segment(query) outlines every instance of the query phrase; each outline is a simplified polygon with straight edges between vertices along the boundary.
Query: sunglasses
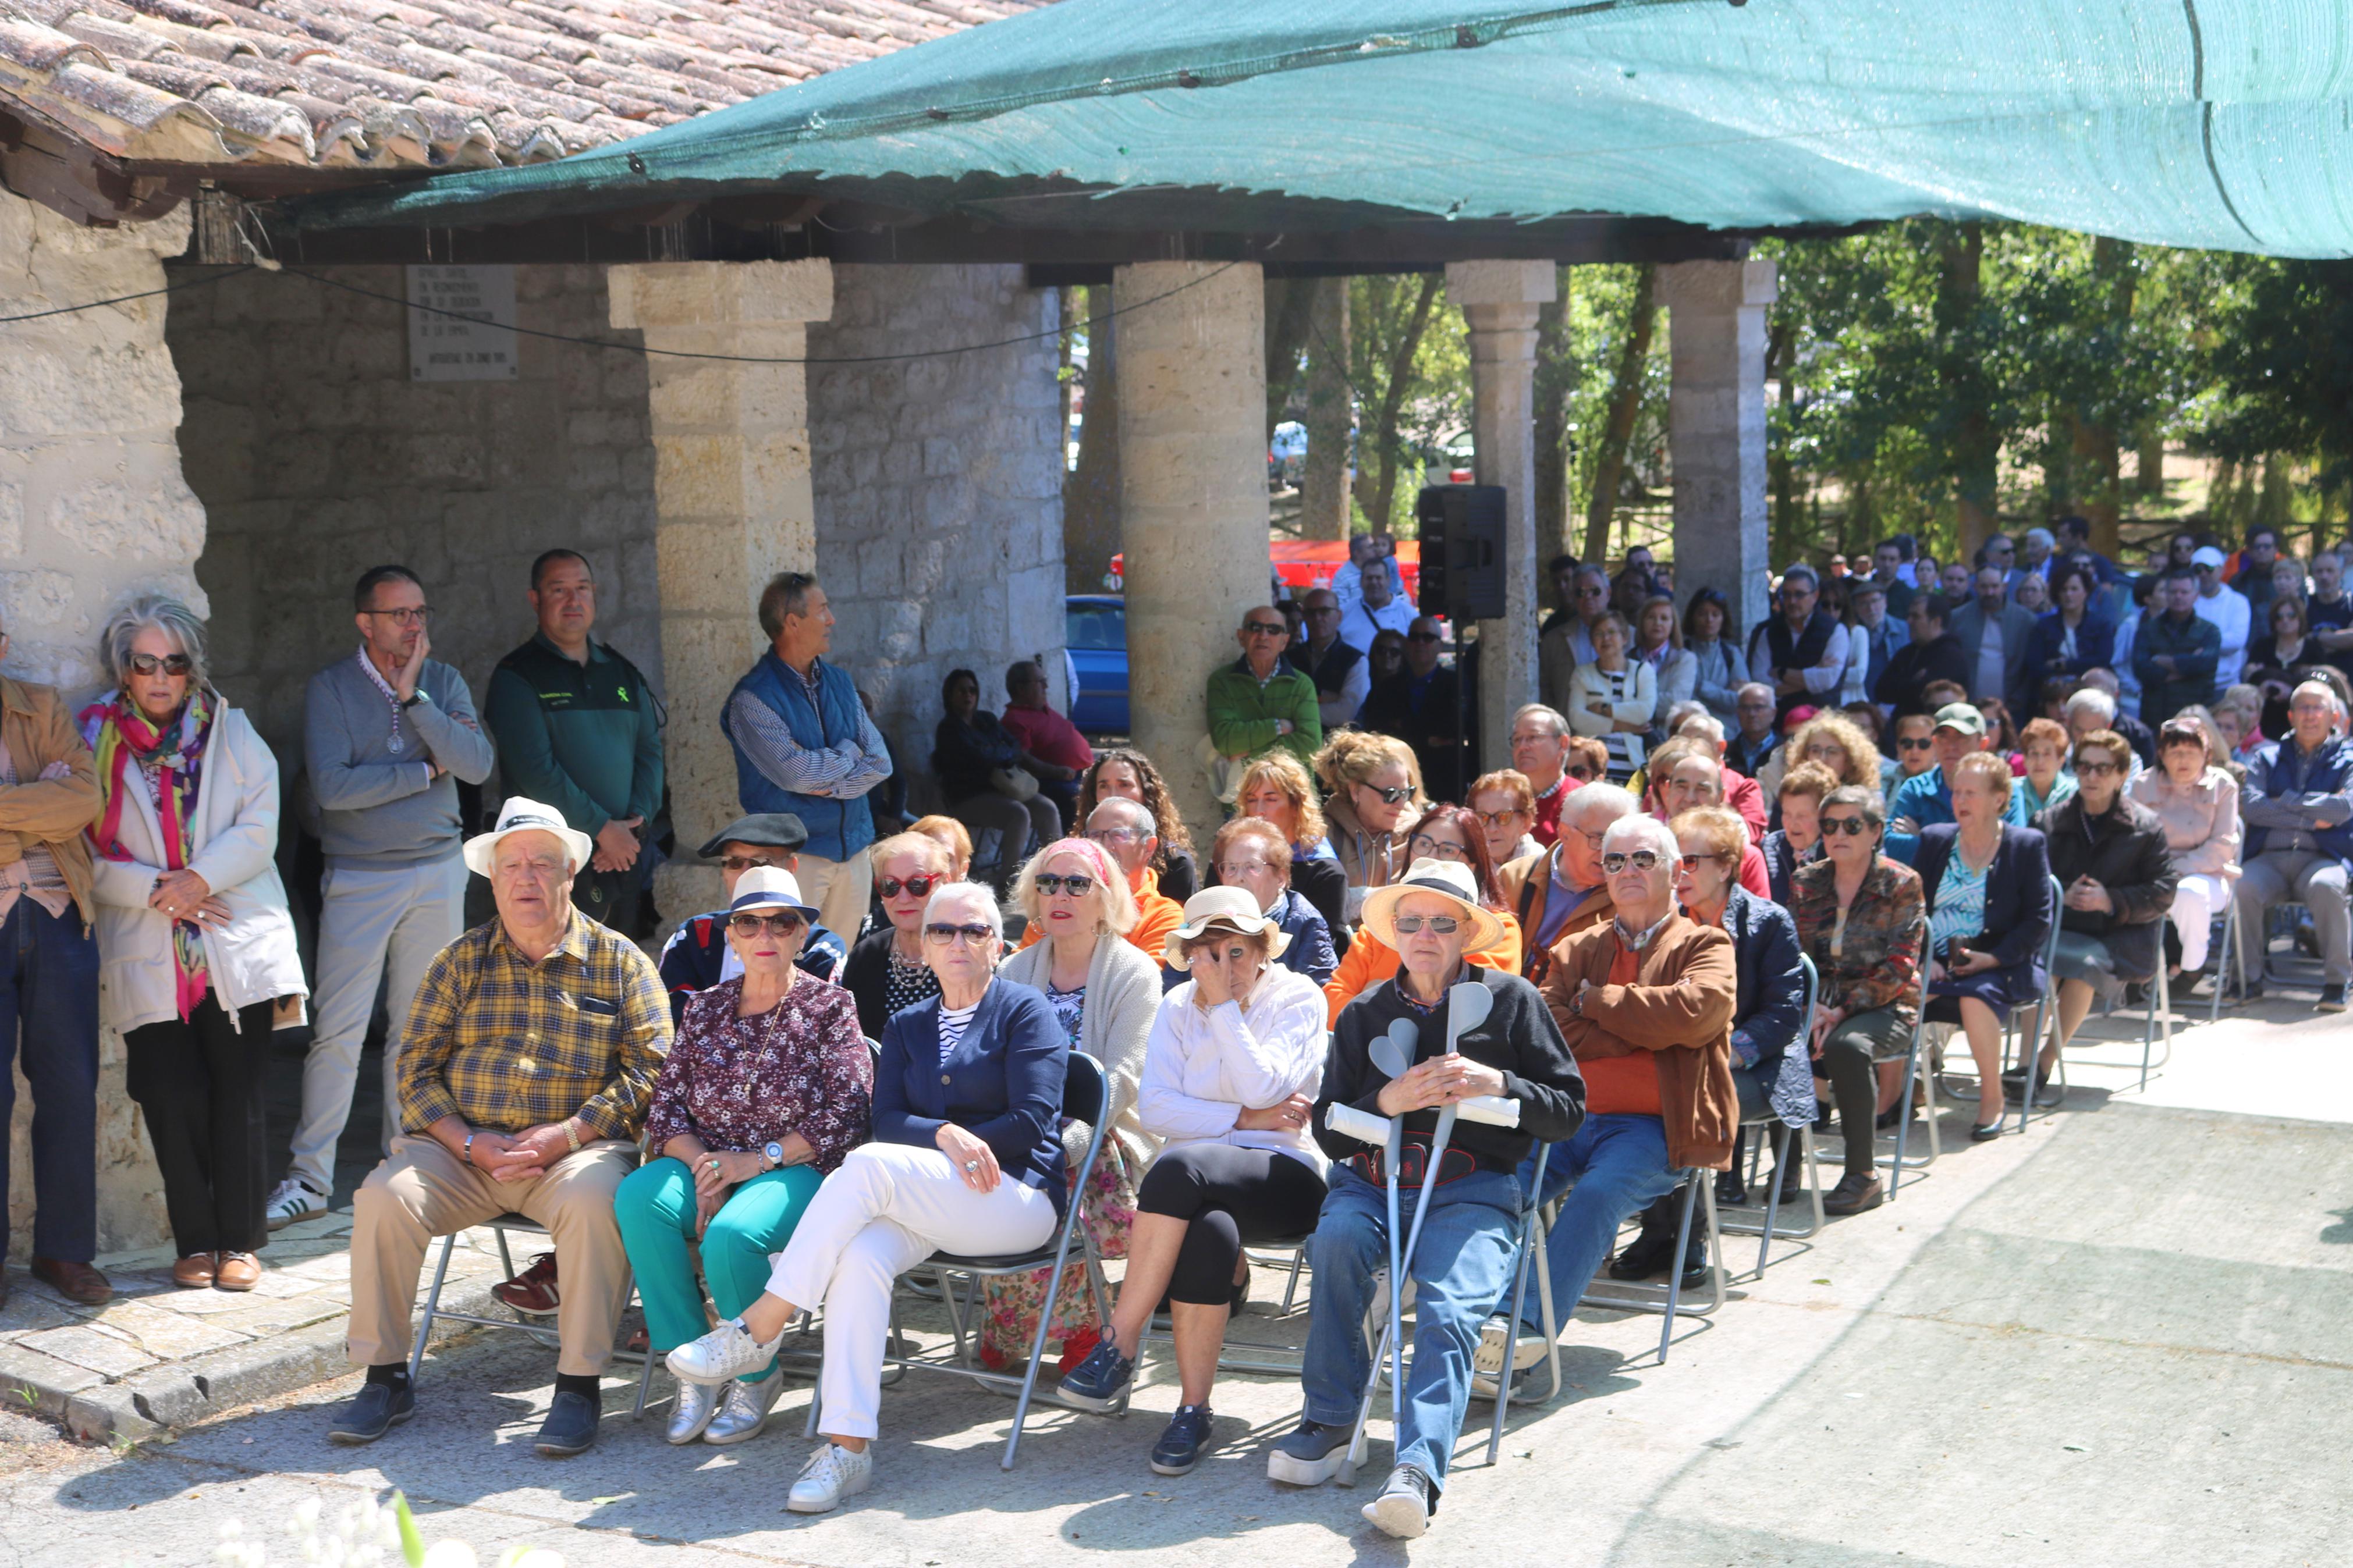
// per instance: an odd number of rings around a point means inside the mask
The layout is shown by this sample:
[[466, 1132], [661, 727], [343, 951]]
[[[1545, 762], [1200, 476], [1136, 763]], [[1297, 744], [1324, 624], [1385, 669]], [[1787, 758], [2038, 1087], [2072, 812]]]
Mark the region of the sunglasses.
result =
[[801, 929], [804, 921], [797, 913], [788, 912], [765, 915], [757, 912], [746, 911], [732, 915], [729, 923], [732, 930], [740, 936], [752, 937], [764, 929], [778, 937], [789, 937]]
[[2078, 776], [2103, 776], [2117, 773], [2120, 768], [2112, 761], [2077, 761], [2074, 770]]
[[1400, 935], [1417, 934], [1426, 927], [1435, 934], [1442, 935], [1452, 934], [1460, 928], [1461, 923], [1456, 918], [1448, 916], [1423, 917], [1408, 915], [1396, 917], [1392, 921], [1393, 930]]
[[1838, 818], [1820, 818], [1820, 826], [1825, 837], [1841, 834], [1859, 837], [1872, 830], [1869, 825], [1860, 816], [1849, 816]]
[[1657, 851], [1643, 849], [1631, 852], [1616, 852], [1606, 854], [1601, 858], [1601, 867], [1606, 874], [1614, 876], [1626, 870], [1630, 865], [1636, 869], [1647, 872], [1656, 868], [1662, 862], [1662, 858]]
[[936, 922], [928, 924], [923, 928], [926, 939], [934, 945], [947, 946], [960, 942], [977, 948], [993, 940], [997, 934], [988, 925], [981, 923], [957, 924]]
[[1529, 814], [1515, 807], [1497, 812], [1478, 812], [1473, 814], [1484, 827], [1498, 828], [1515, 819], [1525, 820]]
[[1933, 735], [1929, 737], [1915, 737], [1899, 739], [1897, 742], [1900, 751], [1926, 751], [1933, 748], [1934, 742]]
[[725, 871], [735, 873], [740, 873], [754, 868], [783, 868], [784, 860], [755, 857], [730, 856], [723, 858], [720, 863]]
[[1094, 878], [1083, 874], [1063, 874], [1041, 873], [1035, 878], [1035, 885], [1040, 893], [1050, 897], [1066, 893], [1072, 898], [1084, 897], [1095, 885]]
[[1430, 858], [1467, 862], [1471, 859], [1471, 854], [1467, 847], [1436, 839], [1427, 833], [1415, 833], [1409, 837], [1409, 853], [1415, 858]]
[[1411, 785], [1387, 788], [1364, 784], [1358, 786], [1372, 792], [1387, 804], [1397, 805], [1407, 801], [1412, 795]]
[[193, 671], [193, 659], [183, 652], [161, 657], [147, 654], [132, 654], [128, 660], [129, 668], [137, 674], [152, 677], [159, 672], [174, 676], [187, 676]]
[[944, 881], [945, 878], [926, 874], [921, 874], [904, 879], [884, 878], [878, 885], [878, 889], [882, 898], [897, 897], [902, 890], [916, 897], [927, 897], [934, 888]]
[[1250, 636], [1260, 637], [1286, 636], [1289, 630], [1287, 623], [1273, 623], [1254, 622], [1246, 624], [1244, 629]]
[[1565, 771], [1567, 776], [1577, 779], [1580, 783], [1591, 782], [1597, 777], [1597, 772], [1588, 764], [1581, 763], [1568, 767]]

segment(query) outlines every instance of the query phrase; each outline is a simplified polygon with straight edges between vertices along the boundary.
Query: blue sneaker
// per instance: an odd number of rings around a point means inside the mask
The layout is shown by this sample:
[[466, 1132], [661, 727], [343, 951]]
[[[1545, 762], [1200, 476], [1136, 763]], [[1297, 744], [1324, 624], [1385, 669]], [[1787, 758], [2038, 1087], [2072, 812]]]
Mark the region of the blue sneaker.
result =
[[1113, 1409], [1120, 1394], [1133, 1378], [1134, 1361], [1121, 1352], [1113, 1340], [1107, 1337], [1100, 1341], [1085, 1360], [1059, 1384], [1058, 1392], [1063, 1401], [1080, 1408], [1100, 1412]]
[[1155, 1473], [1165, 1476], [1183, 1476], [1192, 1469], [1209, 1443], [1213, 1415], [1209, 1405], [1180, 1405], [1150, 1454], [1150, 1467]]

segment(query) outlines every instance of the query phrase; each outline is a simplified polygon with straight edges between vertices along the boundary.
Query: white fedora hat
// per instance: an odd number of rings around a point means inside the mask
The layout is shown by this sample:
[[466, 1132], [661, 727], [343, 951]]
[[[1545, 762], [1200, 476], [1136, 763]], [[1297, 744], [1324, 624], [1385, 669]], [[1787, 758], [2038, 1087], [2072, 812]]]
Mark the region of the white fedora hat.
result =
[[815, 922], [820, 910], [804, 900], [794, 874], [779, 868], [761, 866], [746, 869], [739, 879], [729, 905], [729, 913], [772, 909], [789, 909], [798, 913], [806, 922]]
[[1164, 966], [1181, 973], [1187, 969], [1182, 948], [1221, 928], [1250, 935], [1266, 934], [1269, 941], [1268, 962], [1278, 960], [1290, 946], [1291, 937], [1260, 910], [1256, 898], [1243, 888], [1219, 886], [1199, 890], [1183, 905], [1183, 923], [1169, 934], [1163, 946]]
[[1403, 880], [1371, 889], [1366, 896], [1362, 915], [1363, 927], [1393, 950], [1398, 946], [1393, 923], [1396, 903], [1409, 894], [1435, 894], [1453, 902], [1465, 927], [1464, 952], [1476, 952], [1492, 946], [1504, 938], [1505, 928], [1501, 918], [1479, 904], [1473, 873], [1467, 864], [1425, 857], [1412, 861]]
[[516, 832], [539, 831], [552, 834], [565, 844], [575, 875], [587, 868], [595, 847], [587, 835], [569, 826], [557, 810], [525, 797], [511, 796], [505, 801], [494, 829], [466, 841], [462, 856], [470, 871], [489, 879], [497, 846], [503, 837]]

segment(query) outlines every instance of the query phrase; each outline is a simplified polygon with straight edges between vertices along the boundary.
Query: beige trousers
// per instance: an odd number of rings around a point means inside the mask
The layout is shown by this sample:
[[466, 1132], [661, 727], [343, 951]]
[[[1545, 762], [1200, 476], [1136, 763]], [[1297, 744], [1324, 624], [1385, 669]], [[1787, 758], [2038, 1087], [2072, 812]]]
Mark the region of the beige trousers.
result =
[[796, 879], [805, 900], [819, 909], [819, 921], [838, 934], [846, 942], [854, 942], [868, 913], [872, 895], [872, 875], [870, 853], [862, 849], [846, 860], [834, 861], [806, 853], [798, 854]]
[[546, 1226], [553, 1237], [560, 1280], [558, 1372], [580, 1376], [600, 1373], [611, 1360], [628, 1289], [628, 1266], [615, 1217], [614, 1194], [638, 1161], [634, 1144], [599, 1140], [561, 1158], [536, 1181], [501, 1182], [469, 1165], [429, 1135], [403, 1135], [355, 1194], [351, 1254], [352, 1304], [346, 1350], [353, 1365], [370, 1366], [406, 1362], [413, 1342], [412, 1321], [420, 1270], [432, 1240], [512, 1211]]

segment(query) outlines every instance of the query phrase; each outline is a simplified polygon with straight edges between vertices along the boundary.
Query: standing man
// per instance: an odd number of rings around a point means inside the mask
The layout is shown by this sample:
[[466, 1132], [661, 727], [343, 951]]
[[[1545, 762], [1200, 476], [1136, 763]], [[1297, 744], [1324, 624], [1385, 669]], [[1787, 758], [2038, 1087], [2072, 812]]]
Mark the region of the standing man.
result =
[[[97, 1306], [111, 1299], [111, 1282], [95, 1268], [99, 973], [89, 840], [83, 831], [98, 815], [100, 797], [92, 756], [56, 690], [0, 676], [0, 1261], [7, 1253], [9, 1152], [5, 1142], [14, 1103], [13, 1066], [19, 1058], [35, 1100], [31, 1135], [36, 1197], [31, 1268], [34, 1277], [77, 1303]], [[4, 1264], [0, 1264], [0, 1304], [8, 1294]], [[0, 660], [7, 655], [7, 635], [0, 630]]]
[[1369, 651], [1374, 637], [1384, 628], [1406, 634], [1416, 613], [1413, 605], [1399, 595], [1393, 579], [1394, 563], [1385, 558], [1379, 563], [1362, 565], [1357, 572], [1360, 599], [1352, 605], [1344, 601], [1339, 633], [1341, 639], [1362, 652]]
[[489, 776], [494, 755], [459, 672], [430, 658], [430, 608], [417, 576], [403, 565], [386, 564], [363, 574], [353, 595], [360, 649], [313, 675], [306, 695], [304, 763], [320, 814], [326, 868], [319, 924], [314, 1032], [303, 1071], [301, 1112], [293, 1134], [291, 1168], [267, 1202], [266, 1220], [272, 1230], [330, 1207], [337, 1145], [350, 1115], [364, 1044], [380, 984], [385, 984], [388, 1023], [384, 1051], [381, 1147], [387, 1152], [396, 1127], [398, 1051], [417, 987], [435, 956], [463, 931], [466, 881], [457, 784], [478, 784]]
[[2041, 575], [2047, 579], [2056, 541], [2051, 531], [2034, 526], [2024, 532], [2022, 550], [2015, 568], [2009, 574], [2005, 587], [2014, 595], [2018, 583], [2029, 574]]
[[2327, 1013], [2345, 1011], [2348, 981], [2353, 979], [2353, 924], [2348, 923], [2348, 865], [2353, 865], [2353, 750], [2334, 732], [2336, 700], [2327, 686], [2315, 679], [2297, 686], [2290, 700], [2291, 734], [2259, 748], [2242, 787], [2241, 810], [2248, 827], [2243, 872], [2237, 891], [2243, 942], [2239, 993], [2245, 999], [2262, 994], [2267, 909], [2293, 898], [2310, 908], [2325, 977], [2316, 1008]]
[[642, 934], [641, 897], [654, 866], [646, 850], [649, 830], [664, 800], [664, 765], [658, 706], [642, 673], [628, 659], [590, 635], [596, 621], [596, 585], [587, 558], [565, 547], [543, 552], [533, 563], [528, 596], [539, 626], [534, 637], [500, 660], [485, 694], [484, 719], [497, 747], [504, 793], [546, 802], [560, 811], [570, 826], [591, 837], [594, 854], [571, 882], [573, 900], [593, 918], [633, 936]]
[[1208, 678], [1206, 693], [1208, 740], [1219, 756], [1242, 762], [1281, 745], [1309, 767], [1323, 738], [1316, 689], [1308, 677], [1286, 663], [1282, 657], [1289, 631], [1279, 612], [1263, 605], [1247, 610], [1236, 636], [1243, 653], [1233, 664], [1217, 668]]
[[1370, 689], [1370, 668], [1364, 650], [1351, 646], [1339, 636], [1343, 610], [1336, 595], [1331, 589], [1312, 589], [1303, 599], [1305, 637], [1292, 643], [1285, 653], [1286, 662], [1314, 681], [1317, 694], [1320, 721], [1327, 734], [1355, 721]]
[[[1778, 594], [1779, 612], [1755, 628], [1747, 651], [1748, 669], [1768, 685], [1775, 695], [1777, 720], [1797, 707], [1835, 705], [1848, 659], [1848, 631], [1835, 617], [1819, 608], [1819, 581], [1811, 567], [1798, 563], [1785, 572]], [[1753, 770], [1742, 766], [1739, 771], [1754, 775]]]
[[1574, 786], [1564, 770], [1570, 727], [1564, 715], [1538, 702], [1523, 706], [1514, 717], [1510, 741], [1514, 767], [1528, 779], [1536, 803], [1529, 832], [1539, 845], [1549, 847], [1556, 838], [1563, 803]]
[[1362, 714], [1365, 728], [1405, 741], [1415, 752], [1427, 793], [1435, 800], [1458, 801], [1467, 779], [1463, 768], [1466, 728], [1460, 669], [1441, 665], [1440, 652], [1442, 637], [1435, 619], [1417, 616], [1408, 633], [1405, 666], [1395, 675], [1385, 679], [1367, 699]]
[[2169, 570], [2163, 583], [2163, 614], [2142, 617], [2132, 650], [2132, 665], [2142, 689], [2140, 718], [2144, 724], [2158, 726], [2186, 706], [2204, 703], [2215, 689], [2222, 635], [2213, 623], [2198, 614], [2200, 574], [2184, 567]]
[[2234, 570], [2230, 574], [2228, 584], [2249, 601], [2253, 619], [2267, 621], [2267, 609], [2275, 589], [2274, 569], [2279, 558], [2277, 531], [2268, 525], [2257, 524], [2249, 530]]
[[810, 574], [787, 571], [774, 577], [761, 594], [757, 616], [770, 647], [736, 684], [723, 712], [722, 727], [734, 751], [742, 808], [749, 814], [787, 813], [798, 818], [807, 831], [797, 875], [804, 898], [819, 908], [821, 922], [838, 931], [858, 931], [871, 900], [871, 868], [867, 850], [876, 837], [866, 794], [893, 773], [893, 761], [846, 670], [823, 661], [836, 623], [823, 589]]
[[1015, 739], [1030, 760], [1044, 764], [1039, 789], [1059, 807], [1065, 833], [1072, 827], [1079, 780], [1095, 760], [1092, 747], [1069, 719], [1050, 709], [1044, 670], [1034, 661], [1021, 661], [1011, 666], [1005, 676], [1008, 700], [1001, 720], [1003, 729]]
[[1564, 709], [1568, 697], [1571, 675], [1577, 665], [1593, 663], [1595, 656], [1590, 629], [1609, 609], [1609, 584], [1606, 573], [1599, 566], [1576, 566], [1574, 586], [1570, 597], [1570, 613], [1555, 617], [1541, 636], [1539, 652], [1540, 688], [1544, 702], [1556, 710]]
[[1401, 569], [1396, 558], [1393, 538], [1386, 532], [1359, 531], [1352, 532], [1349, 542], [1348, 564], [1335, 572], [1331, 585], [1345, 617], [1363, 605], [1363, 572], [1372, 568], [1388, 580], [1389, 598], [1402, 597], [1404, 589]]
[[1875, 577], [1854, 578], [1849, 589], [1849, 604], [1852, 625], [1848, 628], [1851, 646], [1847, 681], [1841, 692], [1841, 705], [1867, 700], [1896, 652], [1909, 644], [1908, 631], [1888, 614], [1892, 598]]
[[[2188, 700], [2204, 702], [2216, 693], [2240, 681], [2253, 622], [2253, 605], [2243, 594], [2227, 589], [2220, 576], [2226, 559], [2218, 548], [2201, 545], [2191, 557], [2198, 574], [2198, 596], [2193, 606], [2196, 616], [2216, 626], [2219, 644], [2217, 662], [2210, 689]], [[2269, 566], [2263, 572], [2263, 581], [2269, 584]]]
[[2353, 594], [2348, 594], [2344, 587], [2345, 567], [2343, 557], [2334, 550], [2320, 550], [2314, 554], [2311, 569], [2313, 591], [2306, 605], [2313, 636], [2328, 655], [2328, 662], [2353, 678]]
[[[2008, 602], [2005, 572], [1989, 561], [1975, 574], [1976, 600], [1955, 610], [1950, 628], [1960, 643], [1966, 658], [1968, 690], [1973, 699], [2000, 698], [2008, 702], [2019, 683], [2035, 624], [2032, 613]], [[2014, 711], [2034, 712], [2034, 705], [2010, 703]]]
[[2115, 563], [2093, 549], [2091, 542], [2091, 524], [2087, 519], [2077, 515], [2069, 515], [2059, 520], [2057, 526], [2057, 550], [2061, 556], [2070, 558], [2079, 555], [2089, 556], [2101, 586], [2105, 588], [2116, 581], [2118, 574]]
[[1886, 614], [1899, 619], [1906, 617], [1915, 589], [1905, 580], [1904, 551], [1895, 539], [1881, 541], [1873, 553], [1874, 570], [1870, 580], [1879, 584], [1884, 593]]

